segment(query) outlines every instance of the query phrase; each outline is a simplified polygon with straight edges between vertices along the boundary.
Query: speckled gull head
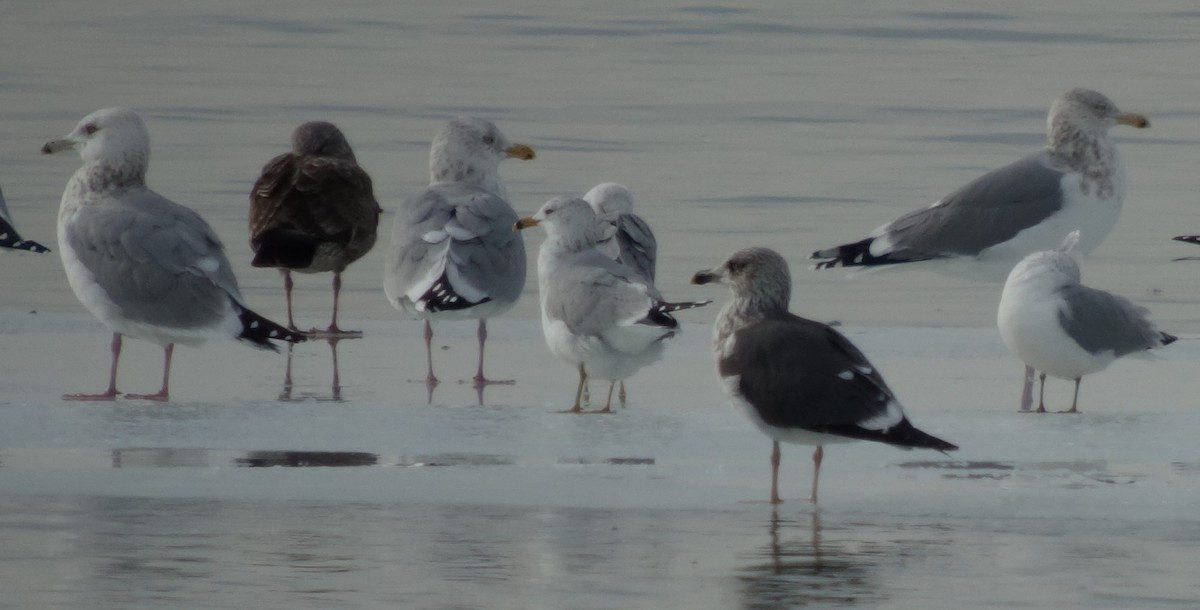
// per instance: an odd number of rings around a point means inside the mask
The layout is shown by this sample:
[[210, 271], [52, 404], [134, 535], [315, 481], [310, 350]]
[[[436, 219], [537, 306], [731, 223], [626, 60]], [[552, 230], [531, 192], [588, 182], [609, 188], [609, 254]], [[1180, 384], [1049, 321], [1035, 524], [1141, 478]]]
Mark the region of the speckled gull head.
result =
[[1081, 282], [1081, 271], [1076, 248], [1080, 238], [1080, 231], [1076, 230], [1069, 233], [1057, 249], [1032, 253], [1026, 257], [1014, 267], [1009, 276], [1009, 283], [1025, 280], [1039, 276], [1053, 277], [1056, 284], [1076, 284]]
[[735, 297], [722, 313], [723, 318], [727, 311], [734, 312], [743, 317], [753, 317], [758, 314], [776, 311], [786, 311], [790, 300], [791, 280], [787, 262], [780, 254], [768, 248], [753, 247], [737, 251], [718, 267], [696, 273], [691, 280], [692, 284], [722, 283], [730, 287]]
[[96, 164], [119, 170], [129, 178], [143, 181], [148, 165], [150, 146], [148, 132], [141, 118], [131, 109], [116, 107], [96, 111], [83, 118], [71, 132], [62, 138], [47, 142], [42, 149], [43, 154], [51, 154], [71, 149], [77, 150], [85, 164]]
[[607, 220], [611, 220], [623, 214], [631, 214], [633, 209], [633, 197], [631, 191], [623, 185], [613, 182], [606, 182], [597, 185], [588, 191], [582, 198], [590, 205], [599, 217]]
[[1115, 103], [1101, 93], [1089, 89], [1077, 88], [1068, 91], [1055, 100], [1052, 105], [1047, 120], [1048, 135], [1051, 146], [1059, 145], [1068, 140], [1087, 135], [1102, 134], [1112, 127], [1119, 124], [1132, 126], [1139, 129], [1148, 127], [1150, 123], [1146, 117], [1140, 114], [1121, 112]]
[[333, 124], [325, 121], [312, 121], [301, 124], [294, 130], [292, 138], [293, 152], [297, 155], [306, 155], [337, 158], [356, 161], [355, 156], [343, 133]]
[[569, 251], [576, 251], [594, 245], [598, 236], [598, 225], [595, 213], [585, 200], [567, 196], [559, 196], [551, 199], [546, 203], [532, 216], [518, 220], [512, 228], [519, 230], [535, 226], [542, 226], [548, 236], [547, 243], [553, 243]]
[[434, 138], [431, 146], [430, 161], [431, 183], [450, 181], [469, 183], [486, 189], [506, 198], [498, 176], [498, 164], [506, 158], [512, 157], [523, 160], [532, 160], [535, 156], [534, 150], [528, 145], [510, 143], [495, 125], [484, 119], [472, 117], [454, 117]]

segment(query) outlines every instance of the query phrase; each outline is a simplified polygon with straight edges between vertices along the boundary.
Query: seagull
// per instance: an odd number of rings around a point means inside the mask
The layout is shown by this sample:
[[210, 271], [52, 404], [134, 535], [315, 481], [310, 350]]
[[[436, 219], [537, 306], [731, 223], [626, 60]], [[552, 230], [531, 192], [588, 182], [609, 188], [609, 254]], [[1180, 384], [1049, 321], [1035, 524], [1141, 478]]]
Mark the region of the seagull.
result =
[[[1123, 112], [1107, 97], [1095, 91], [1079, 88], [1067, 91], [1052, 103], [1047, 121], [1047, 144], [1042, 150], [979, 177], [927, 207], [908, 213], [878, 228], [859, 241], [814, 252], [815, 268], [888, 265], [926, 260], [952, 258], [997, 263], [996, 269], [1006, 269], [1030, 253], [1054, 248], [1068, 231], [1082, 230], [1081, 253], [1090, 253], [1108, 236], [1117, 221], [1125, 195], [1125, 166], [1107, 132], [1115, 125], [1128, 125], [1140, 129], [1150, 126], [1145, 115]], [[1033, 370], [1026, 366], [1021, 403], [1023, 411], [1031, 404]]]
[[240, 339], [260, 348], [276, 350], [269, 340], [304, 342], [304, 334], [292, 332], [247, 308], [217, 235], [197, 213], [150, 190], [144, 182], [149, 158], [149, 136], [141, 118], [128, 108], [107, 108], [89, 114], [65, 137], [47, 142], [41, 152], [49, 154], [75, 149], [84, 162], [69, 180], [61, 201], [58, 223], [59, 249], [71, 288], [83, 305], [113, 331], [109, 387], [101, 394], [65, 394], [64, 400], [113, 400], [117, 397], [116, 376], [123, 335], [145, 340], [164, 346], [164, 364], [161, 390], [152, 394], [125, 394], [126, 398], [169, 401], [169, 374], [174, 344], [198, 345], [208, 338], [224, 336]]
[[1158, 331], [1147, 318], [1148, 311], [1123, 297], [1082, 285], [1076, 249], [1081, 237], [1078, 231], [1072, 231], [1057, 249], [1030, 254], [1013, 268], [1004, 287], [998, 310], [998, 325], [1003, 343], [1028, 366], [1040, 371], [1041, 388], [1037, 412], [1045, 412], [1044, 389], [1046, 374], [1075, 381], [1074, 399], [1068, 413], [1076, 413], [1080, 383], [1082, 376], [1103, 370], [1118, 357], [1138, 353], [1174, 342], [1177, 337]]
[[1144, 115], [1121, 112], [1113, 102], [1100, 93], [1086, 89], [1072, 89], [1058, 98], [1051, 107], [1047, 123], [1048, 143], [1043, 150], [979, 177], [926, 208], [911, 212], [878, 228], [860, 241], [816, 251], [811, 256], [819, 269], [847, 266], [885, 265], [949, 257], [969, 257], [1015, 261], [1032, 252], [1054, 247], [1068, 231], [1080, 229], [1083, 236], [1078, 249], [1088, 254], [1106, 238], [1117, 221], [1125, 195], [1125, 169], [1115, 146], [1108, 136], [1108, 129], [1119, 124], [1142, 128], [1150, 126]]
[[254, 252], [253, 267], [279, 267], [284, 279], [289, 329], [296, 330], [292, 305], [292, 271], [303, 273], [333, 272], [333, 307], [331, 325], [324, 331], [310, 330], [312, 336], [361, 337], [361, 331], [343, 331], [337, 322], [341, 275], [347, 266], [362, 257], [373, 247], [381, 208], [374, 197], [371, 178], [357, 163], [354, 153], [340, 130], [330, 122], [314, 121], [299, 125], [292, 135], [292, 151], [273, 158], [263, 169], [250, 194], [250, 244]]
[[[582, 197], [591, 206], [603, 228], [598, 247], [610, 258], [630, 266], [652, 283], [655, 279], [657, 241], [648, 224], [639, 216], [633, 213], [633, 196], [631, 191], [623, 185], [613, 182], [605, 182], [595, 186]], [[623, 406], [627, 398], [623, 379], [619, 385], [619, 400]], [[586, 383], [584, 389], [585, 401], [588, 393]]]
[[656, 265], [657, 243], [654, 234], [646, 222], [632, 211], [633, 199], [631, 191], [623, 185], [612, 182], [605, 182], [594, 187], [583, 196], [605, 228], [599, 243], [600, 249], [611, 258], [630, 266], [647, 279], [654, 282]]
[[48, 253], [50, 249], [35, 241], [23, 239], [18, 233], [10, 215], [2, 192], [0, 192], [0, 248], [29, 251], [36, 253]]
[[548, 236], [539, 249], [538, 274], [543, 330], [549, 350], [578, 369], [579, 381], [573, 406], [566, 412], [580, 413], [583, 387], [589, 377], [611, 380], [606, 405], [597, 412], [610, 413], [613, 388], [616, 382], [631, 376], [644, 366], [661, 359], [666, 341], [682, 330], [672, 312], [703, 306], [712, 301], [667, 303], [653, 283], [631, 267], [608, 258], [597, 246], [602, 228], [587, 201], [570, 197], [555, 197], [542, 206], [533, 216], [520, 219], [514, 226], [517, 230], [542, 225]]
[[[1193, 244], [1200, 245], [1200, 235], [1180, 235], [1172, 238], [1173, 240]], [[1174, 261], [1189, 260], [1200, 260], [1200, 257], [1192, 256], [1187, 256], [1173, 259]]]
[[877, 370], [849, 340], [829, 326], [789, 313], [791, 281], [787, 263], [776, 251], [764, 248], [747, 248], [734, 253], [720, 266], [694, 274], [692, 284], [725, 283], [733, 291], [733, 299], [720, 311], [714, 326], [714, 350], [720, 382], [733, 404], [773, 441], [770, 503], [780, 504], [777, 485], [781, 441], [817, 446], [813, 454], [814, 470], [810, 500], [815, 505], [824, 444], [866, 440], [885, 442], [905, 449], [926, 448], [947, 452], [958, 447], [915, 428], [905, 416], [902, 407]]
[[431, 185], [404, 202], [394, 218], [391, 243], [385, 261], [384, 290], [393, 307], [423, 318], [428, 368], [426, 383], [429, 389], [439, 384], [432, 367], [432, 319], [478, 319], [479, 360], [474, 382], [476, 390], [493, 383], [514, 383], [487, 379], [482, 371], [487, 319], [507, 312], [516, 303], [524, 287], [526, 270], [525, 246], [521, 235], [510, 230], [518, 216], [507, 201], [507, 193], [498, 173], [499, 163], [506, 158], [534, 159], [534, 149], [524, 144], [511, 144], [494, 124], [481, 118], [458, 117], [451, 120], [433, 139], [430, 157]]

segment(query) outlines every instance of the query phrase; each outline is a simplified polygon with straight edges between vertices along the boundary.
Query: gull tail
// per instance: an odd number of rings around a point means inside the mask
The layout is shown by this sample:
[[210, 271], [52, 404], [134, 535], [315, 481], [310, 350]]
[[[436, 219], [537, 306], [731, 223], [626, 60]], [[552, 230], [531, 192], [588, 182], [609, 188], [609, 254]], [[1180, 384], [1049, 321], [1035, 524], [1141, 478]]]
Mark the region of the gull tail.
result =
[[305, 342], [308, 338], [304, 333], [293, 331], [270, 320], [234, 301], [233, 304], [243, 328], [237, 338], [250, 343], [257, 347], [274, 351], [279, 349], [269, 341], [273, 339], [295, 343]]
[[250, 265], [256, 267], [295, 269], [303, 269], [312, 265], [319, 244], [332, 240], [321, 238], [293, 229], [279, 227], [263, 231], [252, 240], [252, 246], [256, 254]]
[[670, 314], [677, 311], [701, 307], [710, 304], [711, 300], [696, 302], [680, 302], [672, 303], [657, 301], [653, 304], [650, 310], [644, 318], [637, 323], [663, 327], [676, 328], [678, 324], [677, 320]]
[[908, 252], [889, 252], [878, 256], [871, 253], [870, 248], [876, 238], [870, 236], [860, 241], [821, 250], [815, 251], [810, 255], [810, 259], [819, 261], [813, 265], [814, 269], [828, 269], [838, 267], [849, 267], [872, 266], [903, 263], [932, 259], [932, 256], [915, 255]]
[[38, 253], [45, 253], [50, 251], [50, 249], [34, 241], [22, 239], [13, 227], [0, 218], [0, 247], [19, 250], [23, 250]]
[[1165, 346], [1173, 343], [1178, 340], [1178, 337], [1164, 332], [1159, 331], [1160, 337], [1160, 345]]

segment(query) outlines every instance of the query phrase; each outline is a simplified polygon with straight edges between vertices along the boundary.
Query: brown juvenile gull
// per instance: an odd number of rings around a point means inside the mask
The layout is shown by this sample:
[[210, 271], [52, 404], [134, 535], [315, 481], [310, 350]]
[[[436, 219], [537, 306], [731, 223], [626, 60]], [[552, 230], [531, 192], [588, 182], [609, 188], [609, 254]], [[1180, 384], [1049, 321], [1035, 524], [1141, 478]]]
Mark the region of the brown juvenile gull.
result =
[[1081, 377], [1102, 370], [1118, 357], [1138, 353], [1174, 342], [1177, 337], [1158, 331], [1147, 317], [1148, 311], [1123, 297], [1083, 285], [1075, 248], [1080, 238], [1079, 231], [1069, 234], [1058, 249], [1030, 254], [1013, 268], [1004, 287], [998, 310], [998, 327], [1004, 343], [1023, 362], [1040, 372], [1041, 389], [1036, 412], [1045, 412], [1044, 391], [1046, 374], [1075, 381], [1074, 397], [1068, 413], [1076, 413]]
[[[1111, 100], [1096, 91], [1079, 88], [1067, 91], [1052, 103], [1047, 121], [1047, 143], [1045, 149], [979, 177], [931, 205], [902, 216], [872, 231], [865, 239], [812, 253], [816, 268], [886, 265], [944, 258], [998, 261], [1004, 270], [1032, 252], [1053, 249], [1069, 231], [1081, 230], [1080, 252], [1090, 253], [1108, 236], [1117, 221], [1125, 195], [1125, 166], [1107, 131], [1118, 123], [1143, 129], [1150, 124], [1144, 115], [1121, 112]], [[1033, 370], [1026, 367], [1020, 408], [1027, 411], [1031, 405]]]
[[83, 305], [113, 331], [109, 387], [102, 394], [67, 394], [65, 400], [113, 400], [117, 397], [116, 376], [123, 335], [163, 345], [164, 361], [161, 390], [153, 394], [125, 394], [132, 399], [168, 400], [171, 358], [175, 344], [196, 345], [211, 337], [233, 337], [261, 348], [276, 350], [269, 339], [299, 342], [306, 338], [266, 319], [246, 307], [219, 238], [197, 213], [150, 190], [145, 183], [150, 150], [148, 133], [139, 115], [125, 108], [107, 108], [88, 115], [64, 138], [48, 141], [41, 150], [46, 154], [75, 149], [84, 162], [70, 179], [62, 196], [58, 222], [59, 249], [71, 288]]
[[735, 253], [719, 267], [694, 274], [692, 284], [725, 283], [733, 291], [733, 299], [720, 311], [714, 326], [714, 347], [719, 377], [732, 403], [741, 409], [753, 423], [773, 440], [770, 503], [780, 503], [777, 483], [781, 441], [817, 446], [813, 454], [814, 471], [810, 501], [816, 504], [819, 474], [824, 444], [864, 440], [878, 441], [904, 448], [929, 448], [945, 452], [958, 447], [921, 431], [908, 422], [900, 404], [870, 361], [847, 339], [828, 325], [799, 317], [788, 311], [791, 283], [787, 262], [777, 253], [765, 248], [748, 248]]
[[311, 330], [310, 335], [346, 337], [361, 335], [361, 331], [342, 330], [337, 323], [341, 275], [347, 266], [365, 255], [375, 244], [380, 207], [375, 198], [370, 177], [357, 163], [354, 153], [340, 130], [330, 122], [314, 121], [299, 125], [292, 135], [292, 151], [275, 157], [264, 167], [251, 192], [249, 221], [251, 249], [255, 252], [252, 266], [280, 268], [284, 281], [289, 329], [296, 329], [293, 316], [291, 272], [308, 273], [333, 272], [333, 300], [331, 324], [325, 331]]
[[[603, 230], [598, 245], [599, 249], [611, 258], [630, 266], [651, 282], [655, 281], [657, 247], [656, 239], [648, 224], [639, 216], [633, 213], [633, 196], [631, 191], [623, 185], [613, 182], [604, 182], [591, 189], [582, 197], [594, 210]], [[623, 406], [626, 401], [626, 392], [623, 379], [619, 384], [619, 400]], [[587, 383], [584, 387], [584, 400], [588, 395]]]
[[474, 385], [477, 389], [493, 383], [513, 383], [486, 379], [483, 369], [487, 319], [507, 312], [517, 302], [525, 283], [526, 269], [525, 246], [520, 234], [511, 230], [518, 217], [508, 202], [506, 190], [498, 174], [498, 165], [504, 158], [533, 159], [535, 152], [527, 145], [510, 143], [497, 127], [485, 119], [456, 116], [434, 137], [430, 155], [431, 185], [405, 201], [395, 215], [391, 244], [385, 259], [384, 289], [388, 299], [396, 308], [424, 319], [427, 357], [427, 385], [431, 388], [439, 383], [432, 366], [432, 319], [478, 319], [479, 359]]
[[589, 377], [610, 380], [610, 386], [605, 406], [597, 412], [610, 413], [613, 385], [662, 357], [666, 341], [680, 332], [678, 321], [670, 313], [705, 305], [711, 301], [666, 303], [654, 284], [631, 267], [608, 258], [597, 246], [601, 227], [587, 201], [569, 197], [556, 197], [547, 202], [533, 216], [521, 219], [513, 227], [521, 229], [539, 225], [545, 228], [547, 237], [538, 251], [538, 278], [544, 336], [550, 351], [577, 368], [579, 379], [574, 404], [567, 412], [580, 413], [583, 387]]
[[0, 192], [0, 248], [29, 251], [36, 253], [50, 252], [48, 248], [35, 241], [23, 239], [16, 230], [8, 209], [2, 192]]

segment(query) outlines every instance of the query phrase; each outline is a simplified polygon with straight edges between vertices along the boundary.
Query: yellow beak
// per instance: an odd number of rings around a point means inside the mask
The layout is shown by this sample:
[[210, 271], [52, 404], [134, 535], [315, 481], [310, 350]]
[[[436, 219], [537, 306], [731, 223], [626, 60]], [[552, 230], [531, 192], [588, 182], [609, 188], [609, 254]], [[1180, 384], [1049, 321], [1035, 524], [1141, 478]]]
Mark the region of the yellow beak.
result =
[[522, 144], [514, 144], [504, 150], [507, 156], [523, 160], [531, 160], [535, 158], [535, 151], [530, 146]]
[[1116, 123], [1127, 125], [1137, 128], [1147, 128], [1150, 124], [1149, 120], [1143, 115], [1135, 113], [1124, 113], [1116, 116]]
[[529, 228], [538, 225], [539, 221], [531, 217], [526, 217], [518, 220], [512, 227], [513, 232]]

